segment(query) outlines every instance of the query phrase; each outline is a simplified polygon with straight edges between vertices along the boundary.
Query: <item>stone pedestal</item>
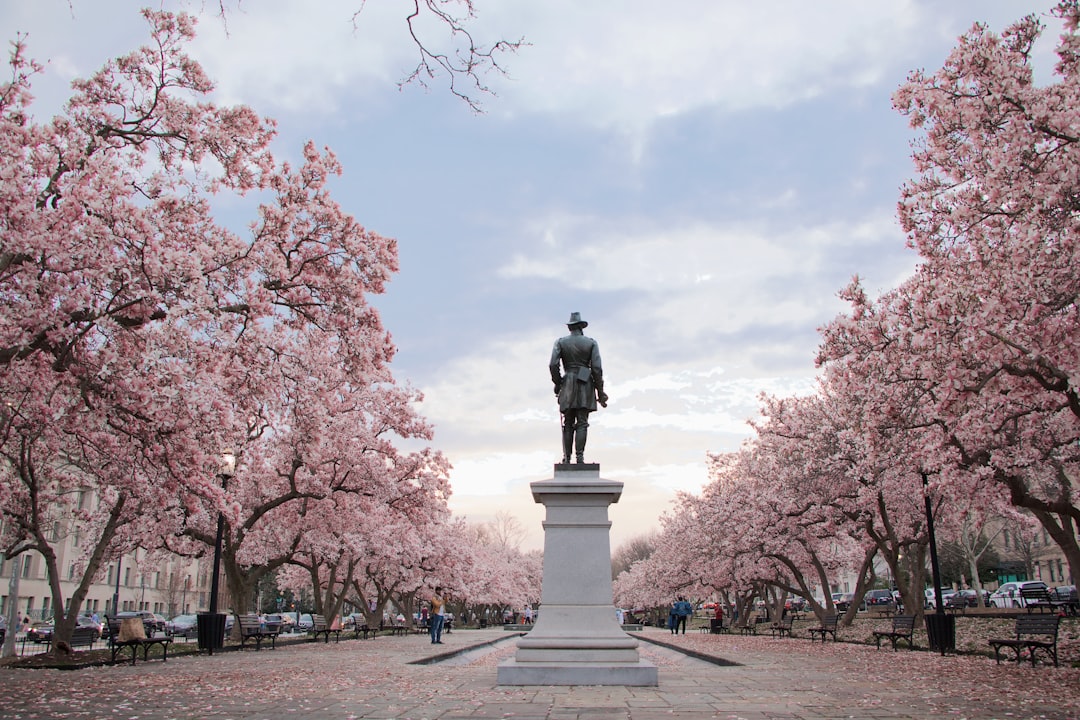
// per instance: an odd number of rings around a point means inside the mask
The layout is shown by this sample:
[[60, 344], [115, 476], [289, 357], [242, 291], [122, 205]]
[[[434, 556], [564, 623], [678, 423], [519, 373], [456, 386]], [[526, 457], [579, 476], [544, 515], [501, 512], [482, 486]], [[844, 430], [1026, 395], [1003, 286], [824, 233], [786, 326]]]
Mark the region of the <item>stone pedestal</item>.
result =
[[623, 483], [600, 479], [598, 464], [557, 464], [552, 479], [531, 483], [534, 500], [546, 507], [542, 592], [539, 616], [532, 630], [519, 641], [515, 657], [500, 664], [497, 677], [499, 685], [608, 685], [653, 686], [659, 684], [657, 666], [639, 658], [638, 641], [624, 632], [616, 619], [612, 597], [608, 506], [620, 500]]

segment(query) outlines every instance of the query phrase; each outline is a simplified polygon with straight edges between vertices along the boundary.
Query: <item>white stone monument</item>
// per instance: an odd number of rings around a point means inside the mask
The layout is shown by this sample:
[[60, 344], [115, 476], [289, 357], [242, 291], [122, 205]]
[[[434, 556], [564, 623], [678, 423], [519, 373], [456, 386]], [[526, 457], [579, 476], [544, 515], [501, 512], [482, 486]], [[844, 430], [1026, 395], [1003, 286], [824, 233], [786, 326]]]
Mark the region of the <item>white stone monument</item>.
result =
[[619, 501], [624, 484], [600, 478], [598, 464], [556, 464], [553, 479], [530, 483], [534, 500], [546, 507], [542, 592], [539, 616], [531, 631], [518, 641], [515, 657], [498, 665], [498, 685], [604, 685], [655, 686], [659, 683], [657, 666], [639, 657], [637, 640], [623, 631], [616, 618], [612, 595], [608, 506]]

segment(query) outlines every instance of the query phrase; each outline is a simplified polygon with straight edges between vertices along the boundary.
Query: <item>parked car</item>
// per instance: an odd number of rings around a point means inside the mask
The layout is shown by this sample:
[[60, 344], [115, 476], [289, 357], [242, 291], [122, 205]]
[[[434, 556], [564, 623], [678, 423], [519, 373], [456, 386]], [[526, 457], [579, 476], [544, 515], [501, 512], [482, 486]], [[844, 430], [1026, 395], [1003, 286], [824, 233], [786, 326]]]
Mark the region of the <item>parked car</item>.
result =
[[[127, 619], [138, 618], [142, 620], [147, 635], [151, 636], [159, 632], [165, 633], [167, 629], [167, 621], [161, 616], [149, 611], [121, 611], [115, 615], [115, 619], [121, 621]], [[103, 632], [107, 635], [109, 630], [104, 627]]]
[[[924, 609], [936, 609], [936, 597], [934, 587], [925, 588], [924, 595], [925, 599], [924, 604]], [[947, 606], [951, 597], [956, 592], [953, 588], [943, 587], [942, 590], [942, 601]]]
[[990, 596], [991, 603], [994, 607], [1001, 608], [1021, 608], [1026, 606], [1020, 591], [1024, 589], [1036, 588], [1045, 590], [1049, 589], [1043, 581], [1021, 581], [1019, 582], [1011, 582], [1003, 584], [994, 592]]
[[290, 633], [295, 624], [295, 620], [290, 615], [281, 613], [265, 614], [263, 622], [268, 625], [277, 625], [282, 633]]
[[300, 615], [296, 627], [296, 632], [309, 632], [313, 627], [313, 620], [311, 614], [304, 613]]
[[953, 596], [953, 604], [957, 606], [962, 599], [964, 605], [968, 607], [990, 607], [990, 591], [982, 590], [982, 599], [980, 602], [979, 593], [973, 589], [964, 589], [956, 592]]
[[840, 594], [834, 594], [833, 598], [834, 600], [834, 606], [837, 612], [846, 612], [850, 606], [854, 599], [854, 593], [844, 593]]
[[46, 643], [51, 642], [54, 629], [53, 621], [48, 621], [35, 623], [26, 631], [26, 639], [35, 643]]
[[1063, 585], [1054, 588], [1052, 594], [1055, 599], [1062, 602], [1077, 602], [1077, 589], [1075, 585]]
[[182, 614], [174, 617], [170, 620], [166, 622], [165, 631], [166, 635], [173, 637], [177, 637], [192, 638], [197, 637], [197, 616], [194, 614]]
[[[805, 598], [797, 596], [786, 598], [785, 603], [785, 610], [799, 612], [805, 611], [807, 604]], [[713, 606], [715, 609], [715, 602]]]
[[863, 598], [862, 609], [866, 610], [875, 609], [881, 609], [893, 607], [895, 603], [893, 596], [892, 591], [887, 589], [868, 590]]
[[[27, 632], [27, 639], [36, 643], [46, 643], [50, 642], [54, 633], [55, 627], [53, 618], [48, 620], [34, 624]], [[76, 627], [89, 627], [95, 629], [94, 638], [97, 639], [101, 637], [102, 631], [101, 623], [95, 621], [89, 616], [81, 615], [76, 617]]]
[[102, 633], [102, 623], [93, 619], [93, 617], [86, 615], [79, 615], [76, 619], [76, 627], [89, 627], [95, 630], [94, 636], [95, 640], [101, 637]]

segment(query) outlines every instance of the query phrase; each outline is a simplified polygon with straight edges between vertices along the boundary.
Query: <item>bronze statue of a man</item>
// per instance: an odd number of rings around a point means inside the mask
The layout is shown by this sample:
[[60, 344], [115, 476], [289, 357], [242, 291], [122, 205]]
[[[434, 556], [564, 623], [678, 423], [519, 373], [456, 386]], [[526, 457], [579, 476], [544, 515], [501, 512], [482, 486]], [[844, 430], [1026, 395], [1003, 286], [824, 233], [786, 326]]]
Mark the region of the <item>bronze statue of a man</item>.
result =
[[549, 367], [562, 418], [562, 435], [563, 463], [569, 463], [572, 450], [576, 453], [576, 463], [584, 463], [584, 451], [587, 440], [588, 420], [589, 413], [596, 410], [597, 403], [606, 408], [608, 397], [604, 392], [601, 360], [597, 342], [583, 334], [583, 329], [589, 324], [581, 319], [580, 312], [573, 312], [567, 324], [570, 334], [556, 340], [552, 351]]

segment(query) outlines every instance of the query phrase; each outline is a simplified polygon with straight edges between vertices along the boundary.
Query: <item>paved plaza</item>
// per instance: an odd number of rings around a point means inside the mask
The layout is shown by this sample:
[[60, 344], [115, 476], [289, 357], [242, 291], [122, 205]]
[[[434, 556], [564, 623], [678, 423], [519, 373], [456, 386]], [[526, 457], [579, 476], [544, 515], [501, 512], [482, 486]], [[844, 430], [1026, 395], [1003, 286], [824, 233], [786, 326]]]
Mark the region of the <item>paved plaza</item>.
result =
[[[423, 635], [329, 642], [296, 642], [271, 649], [222, 652], [212, 656], [179, 656], [169, 660], [72, 670], [0, 670], [0, 719], [19, 720], [34, 718], [96, 718], [151, 720], [202, 718], [250, 720], [385, 718], [563, 720], [714, 718], [753, 720], [867, 718], [878, 720], [965, 718], [973, 720], [1032, 718], [1063, 720], [1080, 718], [1080, 669], [1008, 664], [997, 666], [986, 657], [941, 656], [926, 652], [893, 651], [850, 643], [811, 644], [809, 640], [692, 634], [674, 637], [662, 630], [648, 629], [640, 637], [674, 645], [736, 664], [720, 665], [644, 642], [642, 654], [660, 667], [660, 687], [500, 687], [495, 684], [497, 662], [513, 653], [513, 646], [502, 629], [458, 630], [444, 637], [445, 645], [433, 646]], [[469, 647], [479, 649], [436, 664], [413, 664]]]

